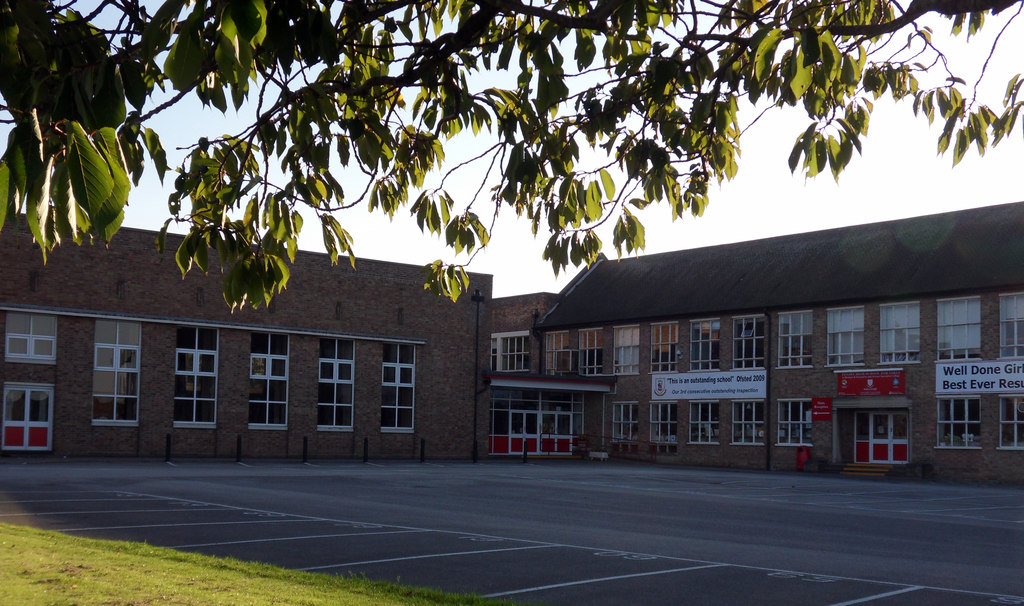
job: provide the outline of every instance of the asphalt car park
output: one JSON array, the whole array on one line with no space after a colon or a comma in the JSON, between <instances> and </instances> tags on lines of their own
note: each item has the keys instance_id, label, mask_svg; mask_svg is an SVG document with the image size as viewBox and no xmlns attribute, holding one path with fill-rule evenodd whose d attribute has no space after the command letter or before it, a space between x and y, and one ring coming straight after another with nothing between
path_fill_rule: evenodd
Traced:
<instances>
[{"instance_id":1,"label":"asphalt car park","mask_svg":"<svg viewBox=\"0 0 1024 606\"><path fill-rule=\"evenodd\" d=\"M528 603L591 604L1024 604L1024 490L1018 487L952 485L929 482L853 479L813 474L763 473L575 461L418 463L329 461L303 465L291 462L129 461L46 462L5 458L0 465L0 521L52 529L76 535L141 541L182 550L261 561L314 572L356 575Z\"/></svg>"}]
</instances>

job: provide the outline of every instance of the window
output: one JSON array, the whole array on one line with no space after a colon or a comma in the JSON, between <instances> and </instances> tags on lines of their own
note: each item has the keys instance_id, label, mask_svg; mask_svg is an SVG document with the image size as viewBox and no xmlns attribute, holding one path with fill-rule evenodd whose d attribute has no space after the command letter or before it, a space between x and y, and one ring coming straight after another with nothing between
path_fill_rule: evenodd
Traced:
<instances>
[{"instance_id":1,"label":"window","mask_svg":"<svg viewBox=\"0 0 1024 606\"><path fill-rule=\"evenodd\" d=\"M1000 357L1024 357L1024 293L1000 296Z\"/></svg>"},{"instance_id":2,"label":"window","mask_svg":"<svg viewBox=\"0 0 1024 606\"><path fill-rule=\"evenodd\" d=\"M976 441L980 434L980 402L978 398L952 398L950 399L940 399L938 403L937 445L943 447L966 447L977 446Z\"/></svg>"},{"instance_id":3,"label":"window","mask_svg":"<svg viewBox=\"0 0 1024 606\"><path fill-rule=\"evenodd\" d=\"M812 445L812 427L811 418L812 404L810 400L780 400L778 404L778 445Z\"/></svg>"},{"instance_id":4,"label":"window","mask_svg":"<svg viewBox=\"0 0 1024 606\"><path fill-rule=\"evenodd\" d=\"M381 424L382 430L413 430L415 351L414 346L409 344L393 344L387 343L383 345Z\"/></svg>"},{"instance_id":5,"label":"window","mask_svg":"<svg viewBox=\"0 0 1024 606\"><path fill-rule=\"evenodd\" d=\"M828 311L827 328L827 365L841 365L860 364L864 363L863 348L864 312L862 307L855 308L835 309Z\"/></svg>"},{"instance_id":6,"label":"window","mask_svg":"<svg viewBox=\"0 0 1024 606\"><path fill-rule=\"evenodd\" d=\"M939 301L937 305L938 345L938 359L965 359L980 358L980 298L971 298Z\"/></svg>"},{"instance_id":7,"label":"window","mask_svg":"<svg viewBox=\"0 0 1024 606\"><path fill-rule=\"evenodd\" d=\"M107 320L97 320L95 326L95 349L93 387L93 421L138 423L138 415L140 336L140 324L133 322L126 322Z\"/></svg>"},{"instance_id":8,"label":"window","mask_svg":"<svg viewBox=\"0 0 1024 606\"><path fill-rule=\"evenodd\" d=\"M216 420L216 406L218 333L216 329L206 328L178 327L176 341L175 390L174 401L174 423L201 423L214 424Z\"/></svg>"},{"instance_id":9,"label":"window","mask_svg":"<svg viewBox=\"0 0 1024 606\"><path fill-rule=\"evenodd\" d=\"M678 323L651 324L651 372L675 372L677 368L676 359L677 361Z\"/></svg>"},{"instance_id":10,"label":"window","mask_svg":"<svg viewBox=\"0 0 1024 606\"><path fill-rule=\"evenodd\" d=\"M588 329L579 331L579 347L580 375L590 375L601 374L603 371L603 334L601 329Z\"/></svg>"},{"instance_id":11,"label":"window","mask_svg":"<svg viewBox=\"0 0 1024 606\"><path fill-rule=\"evenodd\" d=\"M529 351L530 347L530 339L528 331L520 333L513 333L497 334L492 336L492 369L498 371L510 371L514 372L529 371L530 367Z\"/></svg>"},{"instance_id":12,"label":"window","mask_svg":"<svg viewBox=\"0 0 1024 606\"><path fill-rule=\"evenodd\" d=\"M639 326L633 326L629 327L617 327L614 331L614 374L639 374Z\"/></svg>"},{"instance_id":13,"label":"window","mask_svg":"<svg viewBox=\"0 0 1024 606\"><path fill-rule=\"evenodd\" d=\"M351 428L353 424L354 354L354 342L350 340L325 338L320 340L319 377L318 387L317 426L322 429Z\"/></svg>"},{"instance_id":14,"label":"window","mask_svg":"<svg viewBox=\"0 0 1024 606\"><path fill-rule=\"evenodd\" d=\"M778 317L779 345L779 354L778 363L779 367L807 367L812 365L812 312L808 311L798 312L780 313Z\"/></svg>"},{"instance_id":15,"label":"window","mask_svg":"<svg viewBox=\"0 0 1024 606\"><path fill-rule=\"evenodd\" d=\"M650 439L652 443L667 444L675 444L677 441L678 425L677 416L677 406L675 402L667 403L662 403L651 403L650 408Z\"/></svg>"},{"instance_id":16,"label":"window","mask_svg":"<svg viewBox=\"0 0 1024 606\"><path fill-rule=\"evenodd\" d=\"M286 334L251 333L249 425L283 426L287 424L288 353L289 349L289 340Z\"/></svg>"},{"instance_id":17,"label":"window","mask_svg":"<svg viewBox=\"0 0 1024 606\"><path fill-rule=\"evenodd\" d=\"M1024 396L1002 397L1000 403L1000 447L1007 448L1024 448Z\"/></svg>"},{"instance_id":18,"label":"window","mask_svg":"<svg viewBox=\"0 0 1024 606\"><path fill-rule=\"evenodd\" d=\"M764 317L745 317L733 319L733 368L763 368L765 355L764 342L765 328Z\"/></svg>"},{"instance_id":19,"label":"window","mask_svg":"<svg viewBox=\"0 0 1024 606\"><path fill-rule=\"evenodd\" d=\"M763 402L753 401L733 401L732 432L732 444L762 444L764 435L764 409Z\"/></svg>"},{"instance_id":20,"label":"window","mask_svg":"<svg viewBox=\"0 0 1024 606\"><path fill-rule=\"evenodd\" d=\"M548 374L569 374L573 372L575 352L569 347L569 335L567 331L561 332L545 333L545 372Z\"/></svg>"},{"instance_id":21,"label":"window","mask_svg":"<svg viewBox=\"0 0 1024 606\"><path fill-rule=\"evenodd\" d=\"M689 442L694 443L718 443L719 421L719 402L706 402L690 401Z\"/></svg>"},{"instance_id":22,"label":"window","mask_svg":"<svg viewBox=\"0 0 1024 606\"><path fill-rule=\"evenodd\" d=\"M56 345L56 317L47 315L8 312L6 316L6 337L5 354L7 359L16 360L47 361L55 361Z\"/></svg>"},{"instance_id":23,"label":"window","mask_svg":"<svg viewBox=\"0 0 1024 606\"><path fill-rule=\"evenodd\" d=\"M880 363L920 361L920 345L919 306L917 302L880 306Z\"/></svg>"},{"instance_id":24,"label":"window","mask_svg":"<svg viewBox=\"0 0 1024 606\"><path fill-rule=\"evenodd\" d=\"M691 321L691 351L690 370L713 370L719 368L719 350L720 320L707 320Z\"/></svg>"},{"instance_id":25,"label":"window","mask_svg":"<svg viewBox=\"0 0 1024 606\"><path fill-rule=\"evenodd\" d=\"M612 430L613 432L612 439L623 441L636 441L638 438L638 404L634 403L613 403L613 409Z\"/></svg>"}]
</instances>

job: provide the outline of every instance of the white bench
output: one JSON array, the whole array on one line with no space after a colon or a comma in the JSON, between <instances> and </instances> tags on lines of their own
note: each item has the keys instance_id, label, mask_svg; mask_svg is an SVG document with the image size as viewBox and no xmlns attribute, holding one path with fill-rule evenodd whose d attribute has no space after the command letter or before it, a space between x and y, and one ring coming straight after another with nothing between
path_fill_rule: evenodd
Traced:
<instances>
[{"instance_id":1,"label":"white bench","mask_svg":"<svg viewBox=\"0 0 1024 606\"><path fill-rule=\"evenodd\" d=\"M593 461L607 461L609 457L607 452L599 451L590 451L588 454L589 459Z\"/></svg>"}]
</instances>

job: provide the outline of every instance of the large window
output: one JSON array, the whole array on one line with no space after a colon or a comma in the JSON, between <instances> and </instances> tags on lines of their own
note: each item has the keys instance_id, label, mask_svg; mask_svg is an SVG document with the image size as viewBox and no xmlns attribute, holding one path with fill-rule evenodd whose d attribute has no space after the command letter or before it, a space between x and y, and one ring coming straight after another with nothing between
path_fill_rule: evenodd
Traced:
<instances>
[{"instance_id":1,"label":"large window","mask_svg":"<svg viewBox=\"0 0 1024 606\"><path fill-rule=\"evenodd\" d=\"M834 309L828 311L827 330L827 365L839 365L862 364L864 360L864 311L862 307Z\"/></svg>"},{"instance_id":2,"label":"large window","mask_svg":"<svg viewBox=\"0 0 1024 606\"><path fill-rule=\"evenodd\" d=\"M601 328L595 329L579 330L579 353L580 375L594 375L603 373L603 333Z\"/></svg>"},{"instance_id":3,"label":"large window","mask_svg":"<svg viewBox=\"0 0 1024 606\"><path fill-rule=\"evenodd\" d=\"M708 402L690 401L689 428L689 442L694 443L718 443L719 427L719 402Z\"/></svg>"},{"instance_id":4,"label":"large window","mask_svg":"<svg viewBox=\"0 0 1024 606\"><path fill-rule=\"evenodd\" d=\"M639 326L629 326L627 327L616 327L614 331L614 374L637 374L639 370Z\"/></svg>"},{"instance_id":5,"label":"large window","mask_svg":"<svg viewBox=\"0 0 1024 606\"><path fill-rule=\"evenodd\" d=\"M415 347L409 344L391 344L385 343L383 348L381 417L381 430L412 430L414 414L415 356Z\"/></svg>"},{"instance_id":6,"label":"large window","mask_svg":"<svg viewBox=\"0 0 1024 606\"><path fill-rule=\"evenodd\" d=\"M780 400L778 404L778 445L811 445L812 435L812 425L811 418L812 404L810 400Z\"/></svg>"},{"instance_id":7,"label":"large window","mask_svg":"<svg viewBox=\"0 0 1024 606\"><path fill-rule=\"evenodd\" d=\"M678 323L651 324L651 361L650 368L651 372L675 372L677 368L677 357L676 353L678 340Z\"/></svg>"},{"instance_id":8,"label":"large window","mask_svg":"<svg viewBox=\"0 0 1024 606\"><path fill-rule=\"evenodd\" d=\"M54 316L13 312L8 312L6 316L6 330L5 353L6 358L10 360L22 360L46 362L55 360L56 350L56 328L57 320Z\"/></svg>"},{"instance_id":9,"label":"large window","mask_svg":"<svg viewBox=\"0 0 1024 606\"><path fill-rule=\"evenodd\" d=\"M650 442L658 444L676 444L678 431L677 406L676 402L658 402L650 404Z\"/></svg>"},{"instance_id":10,"label":"large window","mask_svg":"<svg viewBox=\"0 0 1024 606\"><path fill-rule=\"evenodd\" d=\"M812 365L812 312L808 311L780 313L778 317L779 346L778 363L779 367L808 367Z\"/></svg>"},{"instance_id":11,"label":"large window","mask_svg":"<svg viewBox=\"0 0 1024 606\"><path fill-rule=\"evenodd\" d=\"M139 373L139 363L141 340L139 323L107 320L97 320L95 326L95 349L93 387L93 421L138 423Z\"/></svg>"},{"instance_id":12,"label":"large window","mask_svg":"<svg viewBox=\"0 0 1024 606\"><path fill-rule=\"evenodd\" d=\"M216 329L208 328L178 327L176 337L176 352L174 418L174 423L199 423L214 424L216 420L217 362L218 352L218 333Z\"/></svg>"},{"instance_id":13,"label":"large window","mask_svg":"<svg viewBox=\"0 0 1024 606\"><path fill-rule=\"evenodd\" d=\"M970 298L938 301L937 306L938 344L938 359L967 359L980 358L981 331L980 316L980 298Z\"/></svg>"},{"instance_id":14,"label":"large window","mask_svg":"<svg viewBox=\"0 0 1024 606\"><path fill-rule=\"evenodd\" d=\"M763 315L754 317L742 317L733 319L733 368L763 368L765 364L765 349L764 345L765 327Z\"/></svg>"},{"instance_id":15,"label":"large window","mask_svg":"<svg viewBox=\"0 0 1024 606\"><path fill-rule=\"evenodd\" d=\"M497 334L492 336L492 369L499 371L524 372L530 370L530 337L528 332Z\"/></svg>"},{"instance_id":16,"label":"large window","mask_svg":"<svg viewBox=\"0 0 1024 606\"><path fill-rule=\"evenodd\" d=\"M897 362L915 362L920 360L920 335L919 304L915 302L908 303L880 305L880 362L884 363Z\"/></svg>"},{"instance_id":17,"label":"large window","mask_svg":"<svg viewBox=\"0 0 1024 606\"><path fill-rule=\"evenodd\" d=\"M1000 448L1024 448L1024 396L1002 397L1000 403Z\"/></svg>"},{"instance_id":18,"label":"large window","mask_svg":"<svg viewBox=\"0 0 1024 606\"><path fill-rule=\"evenodd\" d=\"M353 425L354 351L354 342L350 340L325 338L320 340L319 376L318 389L317 424L319 429L350 429Z\"/></svg>"},{"instance_id":19,"label":"large window","mask_svg":"<svg viewBox=\"0 0 1024 606\"><path fill-rule=\"evenodd\" d=\"M1024 357L1024 294L1020 294L1004 295L1000 297L1000 357Z\"/></svg>"},{"instance_id":20,"label":"large window","mask_svg":"<svg viewBox=\"0 0 1024 606\"><path fill-rule=\"evenodd\" d=\"M285 426L287 422L288 367L289 339L286 334L251 333L250 371L249 425L272 426Z\"/></svg>"},{"instance_id":21,"label":"large window","mask_svg":"<svg viewBox=\"0 0 1024 606\"><path fill-rule=\"evenodd\" d=\"M978 446L977 441L980 435L980 402L978 398L952 398L950 399L940 399L938 403L937 445L943 447L967 447Z\"/></svg>"},{"instance_id":22,"label":"large window","mask_svg":"<svg viewBox=\"0 0 1024 606\"><path fill-rule=\"evenodd\" d=\"M690 370L713 370L719 368L719 357L720 321L716 319L691 321Z\"/></svg>"},{"instance_id":23,"label":"large window","mask_svg":"<svg viewBox=\"0 0 1024 606\"><path fill-rule=\"evenodd\" d=\"M732 444L762 444L764 436L764 403L759 401L735 401L732 407Z\"/></svg>"},{"instance_id":24,"label":"large window","mask_svg":"<svg viewBox=\"0 0 1024 606\"><path fill-rule=\"evenodd\" d=\"M612 431L613 431L612 440L635 441L638 439L638 403L613 403L613 408Z\"/></svg>"},{"instance_id":25,"label":"large window","mask_svg":"<svg viewBox=\"0 0 1024 606\"><path fill-rule=\"evenodd\" d=\"M545 372L548 374L568 374L572 373L574 368L573 359L575 351L569 347L569 333L566 331L552 332L545 334Z\"/></svg>"}]
</instances>

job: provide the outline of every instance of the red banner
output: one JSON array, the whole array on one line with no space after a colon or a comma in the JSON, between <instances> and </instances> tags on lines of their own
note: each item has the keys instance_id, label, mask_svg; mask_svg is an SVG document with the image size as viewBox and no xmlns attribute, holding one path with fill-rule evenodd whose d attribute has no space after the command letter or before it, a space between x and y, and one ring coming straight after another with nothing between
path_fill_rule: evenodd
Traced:
<instances>
[{"instance_id":1,"label":"red banner","mask_svg":"<svg viewBox=\"0 0 1024 606\"><path fill-rule=\"evenodd\" d=\"M905 385L905 373L901 370L893 370L889 371L857 372L838 373L838 396L902 395L906 394Z\"/></svg>"},{"instance_id":2,"label":"red banner","mask_svg":"<svg viewBox=\"0 0 1024 606\"><path fill-rule=\"evenodd\" d=\"M831 398L813 398L811 416L812 421L832 421L832 402Z\"/></svg>"}]
</instances>

